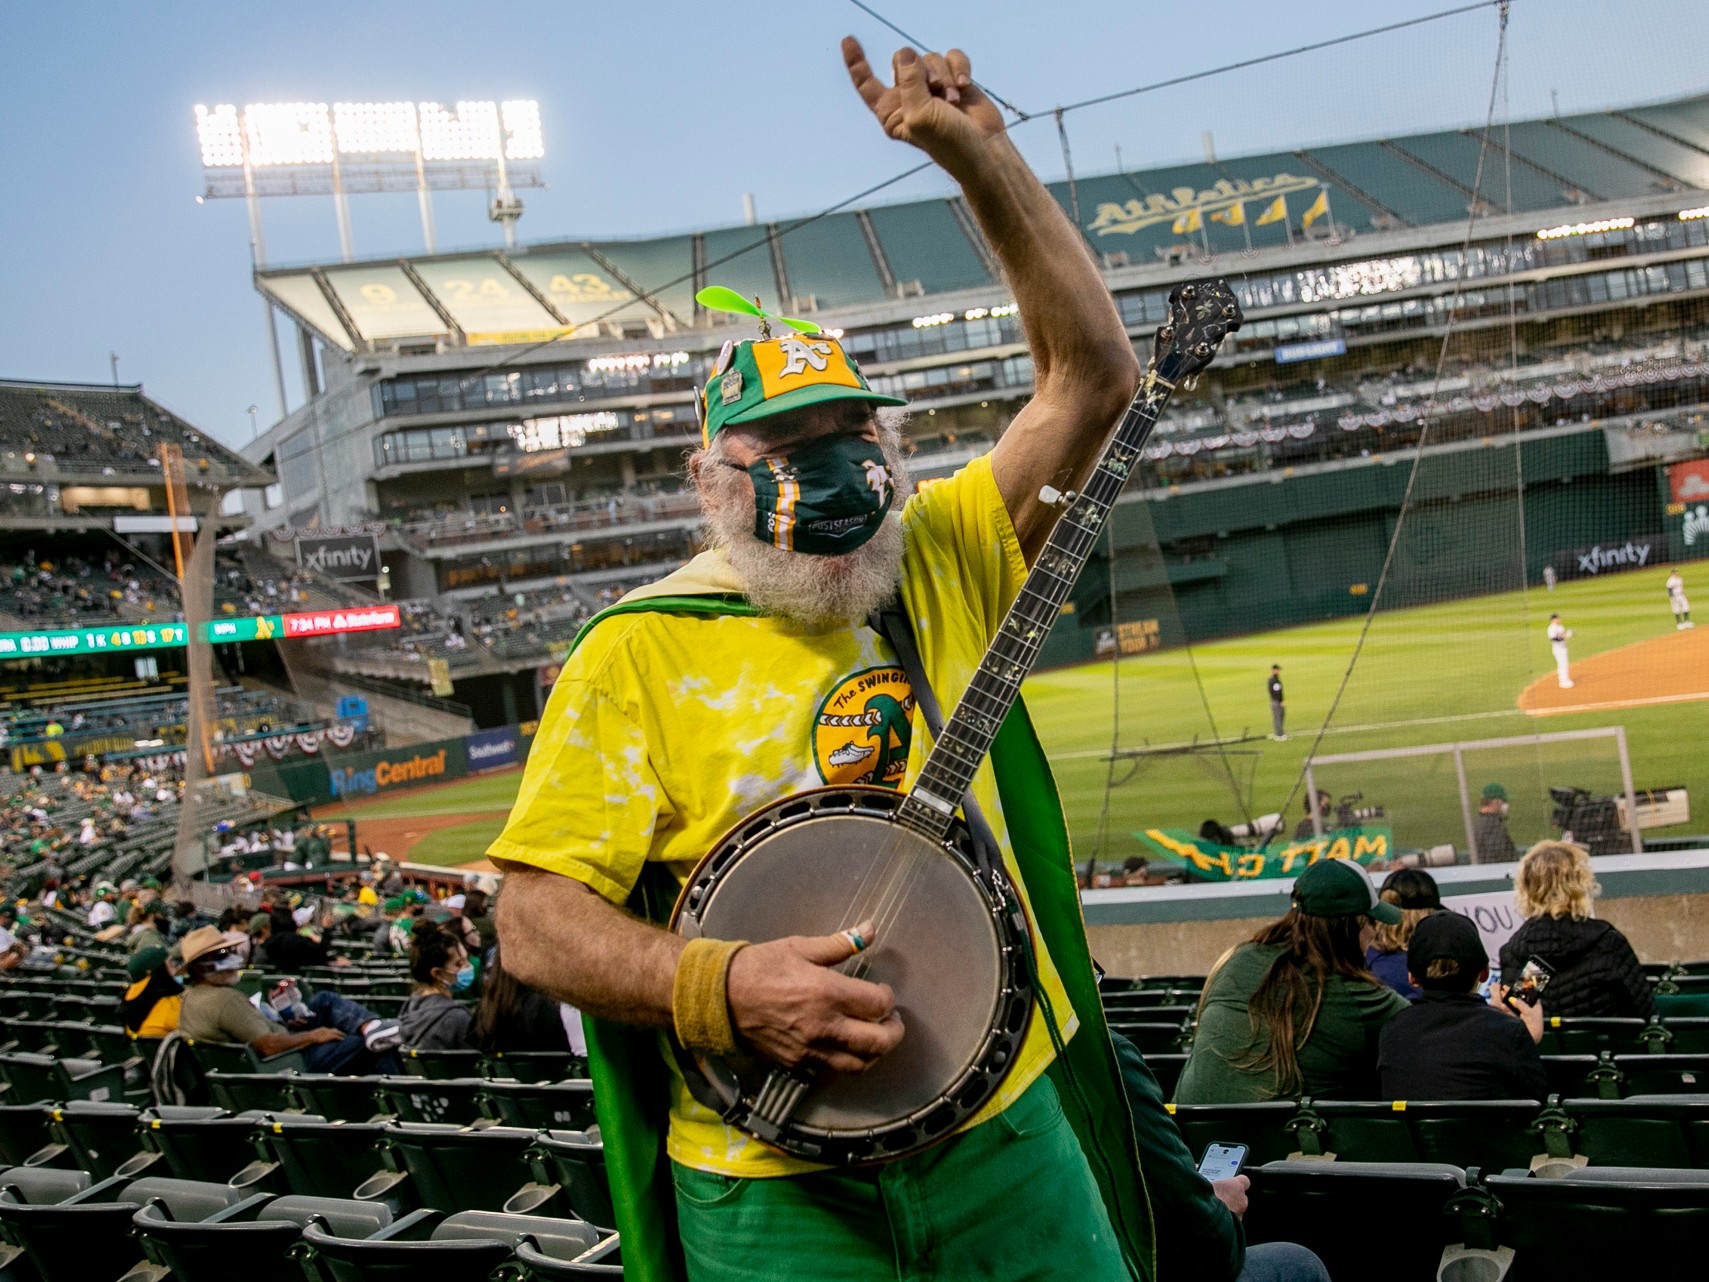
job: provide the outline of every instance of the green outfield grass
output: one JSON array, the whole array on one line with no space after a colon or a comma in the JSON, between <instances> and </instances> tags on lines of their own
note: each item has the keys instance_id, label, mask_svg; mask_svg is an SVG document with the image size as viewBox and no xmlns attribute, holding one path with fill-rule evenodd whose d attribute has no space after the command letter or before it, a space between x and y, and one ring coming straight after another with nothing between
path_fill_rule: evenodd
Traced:
<instances>
[{"instance_id":1,"label":"green outfield grass","mask_svg":"<svg viewBox=\"0 0 1709 1282\"><path fill-rule=\"evenodd\" d=\"M1574 630L1574 660L1673 632L1662 586L1666 566L1563 584L1551 595L1537 588L1379 614L1320 753L1334 753L1615 725L1626 728L1636 787L1686 784L1699 805L1709 805L1709 701L1534 718L1517 711L1514 700L1529 682L1554 670L1543 630L1552 609ZM1152 759L1112 792L1103 858L1147 853L1132 832L1146 826L1196 827L1209 816L1227 823L1280 808L1291 792L1350 656L1363 620L1351 618L1126 659L1119 666L1120 745L1127 748L1210 740L1212 723L1224 739L1253 734L1224 758L1214 753ZM1118 676L1109 663L1037 674L1027 683L1027 702L1056 772L1080 859L1097 849ZM1338 794L1358 791L1385 807L1402 847L1456 839L1461 827L1452 759L1442 756L1322 770L1318 784ZM1549 834L1544 788L1551 784L1574 784L1614 792L1620 784L1612 740L1599 743L1504 750L1467 759L1471 788L1499 779L1512 795L1511 830L1521 845ZM359 807L356 818L491 812L510 805L521 775L510 772ZM501 824L489 819L437 831L413 848L412 860L452 864L480 858ZM1288 699L1288 742L1272 742L1263 683L1271 663L1281 663ZM1290 828L1301 812L1298 798L1288 816ZM1686 829L1709 828L1709 816Z\"/></svg>"}]
</instances>

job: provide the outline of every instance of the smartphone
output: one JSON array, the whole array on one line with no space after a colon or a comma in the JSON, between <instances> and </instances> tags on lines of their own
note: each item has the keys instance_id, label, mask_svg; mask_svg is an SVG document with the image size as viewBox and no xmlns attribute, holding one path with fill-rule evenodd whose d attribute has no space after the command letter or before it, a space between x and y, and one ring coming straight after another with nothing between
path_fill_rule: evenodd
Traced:
<instances>
[{"instance_id":1,"label":"smartphone","mask_svg":"<svg viewBox=\"0 0 1709 1282\"><path fill-rule=\"evenodd\" d=\"M1248 1146L1243 1144L1211 1143L1207 1148L1198 1167L1199 1175L1210 1182L1231 1179L1238 1174L1248 1154Z\"/></svg>"},{"instance_id":2,"label":"smartphone","mask_svg":"<svg viewBox=\"0 0 1709 1282\"><path fill-rule=\"evenodd\" d=\"M1533 955L1527 959L1509 994L1510 999L1515 997L1531 1006L1536 1006L1553 975L1553 968L1539 957Z\"/></svg>"}]
</instances>

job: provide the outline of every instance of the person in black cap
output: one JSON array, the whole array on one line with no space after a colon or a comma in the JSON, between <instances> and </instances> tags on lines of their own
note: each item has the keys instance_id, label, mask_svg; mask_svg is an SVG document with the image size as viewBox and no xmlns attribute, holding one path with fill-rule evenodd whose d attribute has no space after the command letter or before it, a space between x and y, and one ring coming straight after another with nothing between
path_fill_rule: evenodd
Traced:
<instances>
[{"instance_id":1,"label":"person in black cap","mask_svg":"<svg viewBox=\"0 0 1709 1282\"><path fill-rule=\"evenodd\" d=\"M1544 1099L1549 1087L1537 1048L1543 1029L1542 1007L1497 998L1486 1004L1474 991L1489 974L1488 956L1476 925L1460 913L1445 911L1433 913L1417 924L1406 955L1411 980L1422 991L1418 1002L1390 1021L1381 1033L1378 1064L1383 1099L1423 1100Z\"/></svg>"},{"instance_id":2,"label":"person in black cap","mask_svg":"<svg viewBox=\"0 0 1709 1282\"><path fill-rule=\"evenodd\" d=\"M1237 1103L1303 1096L1369 1100L1377 1085L1376 1061L1379 1030L1408 1004L1369 972L1364 957L1377 923L1400 924L1401 909L1380 899L1366 869L1349 860L1324 858L1312 864L1295 880L1290 911L1226 954L1212 970L1201 1000L1197 1036L1175 1093L1176 1104Z\"/></svg>"}]
</instances>

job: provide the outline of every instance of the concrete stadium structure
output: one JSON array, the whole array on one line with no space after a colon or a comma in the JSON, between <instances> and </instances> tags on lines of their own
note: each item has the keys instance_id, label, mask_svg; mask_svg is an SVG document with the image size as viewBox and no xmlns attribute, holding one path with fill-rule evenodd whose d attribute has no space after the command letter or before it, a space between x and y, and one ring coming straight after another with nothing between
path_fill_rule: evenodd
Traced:
<instances>
[{"instance_id":1,"label":"concrete stadium structure","mask_svg":"<svg viewBox=\"0 0 1709 1282\"><path fill-rule=\"evenodd\" d=\"M1430 421L1434 498L1462 503L1437 525L1466 549L1491 537L1477 512L1513 495L1516 460L1528 478L1580 482L1572 502L1540 495L1527 513L1526 576L1580 548L1639 533L1664 535L1674 558L1688 553L1685 516L1666 492L1666 466L1702 454L1697 418L1709 400L1709 97L1514 124L1491 138L1478 192L1479 134L1444 132L1085 178L1051 189L1082 229L1138 347L1147 348L1173 283L1210 274L1231 278L1249 319L1195 395L1178 397L1113 525L1114 561L1094 562L1045 662L1090 658L1113 620L1140 617L1167 588L1188 637L1252 630L1364 609L1358 587L1375 579L1400 501L1401 461ZM835 330L877 386L908 396L919 474L945 475L991 444L1032 390L1025 340L992 254L958 196L634 241L558 241L517 249L259 271L257 289L294 324L308 399L244 450L280 484L248 496L256 537L284 540L312 524L377 532L387 592L466 619L524 613L534 627L508 644L346 657L369 675L428 680L422 653L443 657L460 699L530 714L542 673L585 614L618 591L671 569L695 548L695 502L681 490L682 453L698 441L692 398L723 342L752 329L694 304L696 288L721 283ZM1477 574L1444 571L1452 555L1417 569L1420 599L1481 590ZM1442 381L1432 379L1451 311L1453 336Z\"/></svg>"}]
</instances>

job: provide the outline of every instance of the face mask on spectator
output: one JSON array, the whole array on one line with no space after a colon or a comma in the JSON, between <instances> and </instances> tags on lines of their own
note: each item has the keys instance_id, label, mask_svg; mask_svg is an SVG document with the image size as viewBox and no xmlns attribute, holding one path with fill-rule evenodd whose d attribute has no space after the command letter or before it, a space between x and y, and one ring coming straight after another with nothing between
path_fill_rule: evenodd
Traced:
<instances>
[{"instance_id":1,"label":"face mask on spectator","mask_svg":"<svg viewBox=\"0 0 1709 1282\"><path fill-rule=\"evenodd\" d=\"M221 956L213 962L211 969L216 972L229 972L241 969L243 965L243 958L234 951Z\"/></svg>"},{"instance_id":2,"label":"face mask on spectator","mask_svg":"<svg viewBox=\"0 0 1709 1282\"><path fill-rule=\"evenodd\" d=\"M472 963L467 963L456 972L451 987L454 992L463 992L471 987L474 979L474 968Z\"/></svg>"}]
</instances>

